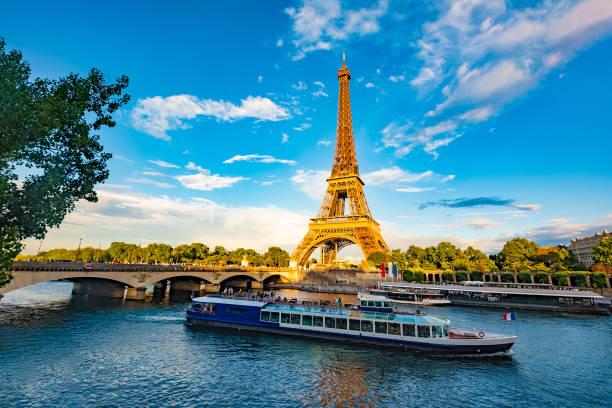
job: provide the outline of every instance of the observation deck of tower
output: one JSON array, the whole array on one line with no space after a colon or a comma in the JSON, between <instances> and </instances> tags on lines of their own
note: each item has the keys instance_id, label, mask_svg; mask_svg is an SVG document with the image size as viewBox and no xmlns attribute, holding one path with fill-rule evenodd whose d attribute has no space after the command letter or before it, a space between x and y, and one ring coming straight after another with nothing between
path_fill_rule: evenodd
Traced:
<instances>
[{"instance_id":1,"label":"observation deck of tower","mask_svg":"<svg viewBox=\"0 0 612 408\"><path fill-rule=\"evenodd\" d=\"M330 176L327 180L327 189L316 218L311 219L308 231L291 256L293 265L305 265L315 248L321 248L321 261L326 264L333 263L339 250L348 245L355 244L359 246L365 258L374 252L391 253L381 235L379 224L373 219L363 191L364 184L359 175L353 131L349 84L351 77L343 51L343 66L338 70L339 90L337 130L334 157Z\"/></svg>"}]
</instances>

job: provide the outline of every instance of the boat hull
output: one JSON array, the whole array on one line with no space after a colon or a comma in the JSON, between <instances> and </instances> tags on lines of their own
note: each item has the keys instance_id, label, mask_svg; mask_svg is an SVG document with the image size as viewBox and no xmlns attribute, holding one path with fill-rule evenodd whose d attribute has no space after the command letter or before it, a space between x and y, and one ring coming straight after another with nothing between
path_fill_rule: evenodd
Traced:
<instances>
[{"instance_id":1,"label":"boat hull","mask_svg":"<svg viewBox=\"0 0 612 408\"><path fill-rule=\"evenodd\" d=\"M193 327L207 327L226 328L273 334L284 336L295 336L308 338L357 343L406 350L424 351L429 353L459 355L472 354L491 354L508 351L512 346L515 341L497 344L483 344L483 340L478 340L481 344L467 344L468 342L453 344L438 344L426 343L415 341L399 341L380 338L379 339L359 335L334 333L294 328L278 327L274 327L261 323L256 324L250 323L215 320L191 316L187 316L187 323Z\"/></svg>"}]
</instances>

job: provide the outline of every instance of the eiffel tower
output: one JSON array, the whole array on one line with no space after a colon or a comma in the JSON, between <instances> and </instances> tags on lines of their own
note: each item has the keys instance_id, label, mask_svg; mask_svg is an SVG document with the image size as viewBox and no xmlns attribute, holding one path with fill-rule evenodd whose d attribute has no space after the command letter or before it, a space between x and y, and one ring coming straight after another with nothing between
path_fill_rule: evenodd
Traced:
<instances>
[{"instance_id":1,"label":"eiffel tower","mask_svg":"<svg viewBox=\"0 0 612 408\"><path fill-rule=\"evenodd\" d=\"M344 51L343 54L343 66L338 70L339 88L338 116L335 152L331 174L327 181L327 189L316 218L311 219L308 232L291 255L292 265L305 265L315 248L321 248L321 263L332 264L339 250L346 246L353 244L359 245L365 258L374 252L391 253L381 235L379 224L373 219L363 191L364 183L359 176L353 133L349 87L350 73L346 65ZM348 214L345 212L348 201Z\"/></svg>"}]
</instances>

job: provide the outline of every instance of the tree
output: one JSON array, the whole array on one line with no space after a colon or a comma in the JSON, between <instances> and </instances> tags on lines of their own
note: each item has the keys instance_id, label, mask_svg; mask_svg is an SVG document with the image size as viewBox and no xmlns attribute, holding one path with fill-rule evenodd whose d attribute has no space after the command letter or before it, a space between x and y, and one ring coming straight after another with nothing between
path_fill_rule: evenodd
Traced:
<instances>
[{"instance_id":1,"label":"tree","mask_svg":"<svg viewBox=\"0 0 612 408\"><path fill-rule=\"evenodd\" d=\"M404 270L407 266L407 262L405 253L404 253L399 249L393 249L392 252L391 257L391 261L397 264L399 270Z\"/></svg>"},{"instance_id":2,"label":"tree","mask_svg":"<svg viewBox=\"0 0 612 408\"><path fill-rule=\"evenodd\" d=\"M593 260L597 263L601 263L607 266L612 266L612 236L607 238L603 238L598 245L593 248Z\"/></svg>"},{"instance_id":3,"label":"tree","mask_svg":"<svg viewBox=\"0 0 612 408\"><path fill-rule=\"evenodd\" d=\"M269 266L279 267L283 267L288 266L290 256L287 251L283 250L279 247L270 247L266 253L263 256Z\"/></svg>"},{"instance_id":4,"label":"tree","mask_svg":"<svg viewBox=\"0 0 612 408\"><path fill-rule=\"evenodd\" d=\"M425 250L412 244L406 252L407 266L413 268L420 268L422 263L425 258Z\"/></svg>"},{"instance_id":5,"label":"tree","mask_svg":"<svg viewBox=\"0 0 612 408\"><path fill-rule=\"evenodd\" d=\"M379 251L377 251L370 254L367 259L370 264L374 266L379 267L383 262L387 262L389 257L386 254Z\"/></svg>"},{"instance_id":6,"label":"tree","mask_svg":"<svg viewBox=\"0 0 612 408\"><path fill-rule=\"evenodd\" d=\"M20 241L31 236L42 240L49 228L59 226L67 213L73 210L76 202L82 199L96 203L97 196L93 186L106 180L109 174L106 163L112 154L105 153L97 135L90 132L116 125L111 116L119 107L128 102L130 96L122 94L128 84L128 77L122 76L114 83L107 83L99 70L93 68L85 78L74 74L55 80L37 78L31 79L29 65L16 50L6 51L4 39L0 39L0 217L2 221L0 225L0 285L7 280L4 272L22 247ZM23 169L30 174L23 175Z\"/></svg>"},{"instance_id":7,"label":"tree","mask_svg":"<svg viewBox=\"0 0 612 408\"><path fill-rule=\"evenodd\" d=\"M532 260L535 256L538 248L536 243L523 238L514 238L513 240L507 241L499 255L501 264L504 270L517 271L523 269L534 270L534 266Z\"/></svg>"}]
</instances>

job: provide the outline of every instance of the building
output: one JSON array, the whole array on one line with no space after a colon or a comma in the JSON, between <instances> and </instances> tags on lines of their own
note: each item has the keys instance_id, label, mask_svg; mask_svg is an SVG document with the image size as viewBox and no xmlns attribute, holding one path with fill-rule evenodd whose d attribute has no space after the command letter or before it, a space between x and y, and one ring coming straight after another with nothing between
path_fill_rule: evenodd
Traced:
<instances>
[{"instance_id":1,"label":"building","mask_svg":"<svg viewBox=\"0 0 612 408\"><path fill-rule=\"evenodd\" d=\"M599 244L602 239L608 237L612 237L612 232L605 230L601 233L597 233L591 236L582 238L576 238L571 240L570 249L580 262L586 264L584 265L591 266L594 262L592 256L593 248Z\"/></svg>"}]
</instances>

